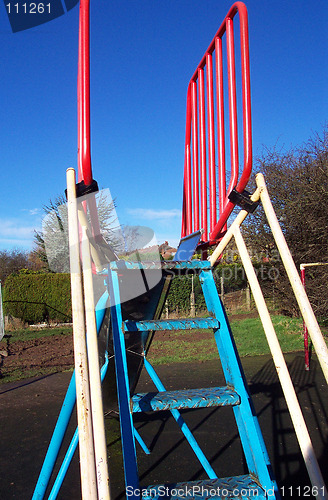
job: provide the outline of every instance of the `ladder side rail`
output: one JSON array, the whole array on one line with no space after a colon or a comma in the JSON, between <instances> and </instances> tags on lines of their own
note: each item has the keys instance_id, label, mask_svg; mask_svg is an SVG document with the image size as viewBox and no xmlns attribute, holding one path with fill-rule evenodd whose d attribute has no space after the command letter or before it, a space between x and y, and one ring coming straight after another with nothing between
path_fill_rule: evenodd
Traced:
<instances>
[{"instance_id":1,"label":"ladder side rail","mask_svg":"<svg viewBox=\"0 0 328 500\"><path fill-rule=\"evenodd\" d=\"M238 353L222 303L219 297L211 270L203 270L200 275L200 281L208 310L220 321L220 328L214 332L215 339L223 370L227 384L232 386L234 390L238 393L241 399L241 404L233 407L233 409L249 471L257 477L262 487L269 491L274 490L274 498L280 499L280 497L276 483L272 478L272 469L258 421L255 414L241 365ZM264 460L257 460L261 456Z\"/></svg>"},{"instance_id":2,"label":"ladder side rail","mask_svg":"<svg viewBox=\"0 0 328 500\"><path fill-rule=\"evenodd\" d=\"M227 220L235 205L227 198L234 187L240 193L245 188L251 173L252 162L251 111L248 27L247 10L243 2L236 2L231 8L198 66L188 85L186 123L184 174L184 193L182 223L182 237L199 229L200 222L205 230L202 239L203 243L214 244L226 227ZM243 168L239 179L237 99L233 19L238 11L240 20L241 65L243 149L244 153ZM228 100L229 114L231 173L228 189L226 189L225 141L222 38L226 33L227 45ZM218 178L216 181L216 158L215 135L217 135L217 148ZM217 134L215 130L214 121L215 107L217 116ZM215 59L215 76L213 79L213 55ZM217 208L217 181L218 180L219 205ZM206 99L205 92L204 75L206 75ZM217 223L217 211L220 215ZM215 90L216 102L214 96L214 86Z\"/></svg>"},{"instance_id":3,"label":"ladder side rail","mask_svg":"<svg viewBox=\"0 0 328 500\"><path fill-rule=\"evenodd\" d=\"M140 499L139 479L137 465L137 460L134 435L134 428L130 406L130 390L125 345L124 332L122 326L123 324L120 300L120 289L118 273L108 268L108 285L110 301L111 320L113 337L117 389L119 405L121 433L125 480L126 488L129 488L129 498L136 500Z\"/></svg>"}]
</instances>

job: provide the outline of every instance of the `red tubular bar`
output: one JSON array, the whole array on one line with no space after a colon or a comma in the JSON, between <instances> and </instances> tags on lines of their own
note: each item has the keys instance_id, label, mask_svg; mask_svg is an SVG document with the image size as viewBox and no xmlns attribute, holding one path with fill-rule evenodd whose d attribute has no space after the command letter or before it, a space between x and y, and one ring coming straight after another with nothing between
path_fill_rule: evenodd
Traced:
<instances>
[{"instance_id":1,"label":"red tubular bar","mask_svg":"<svg viewBox=\"0 0 328 500\"><path fill-rule=\"evenodd\" d=\"M217 116L218 138L218 150L219 192L219 213L222 214L224 207L226 192L226 174L225 151L224 110L224 99L223 76L223 66L222 43L222 39L216 36L215 42L216 64L217 98L217 110L218 108ZM216 217L215 221L211 227L211 232L212 232L216 223Z\"/></svg>"},{"instance_id":2,"label":"red tubular bar","mask_svg":"<svg viewBox=\"0 0 328 500\"><path fill-rule=\"evenodd\" d=\"M207 196L206 187L207 183L206 166L206 134L205 111L205 98L204 75L204 70L199 68L199 110L200 132L200 168L201 176L200 174L201 184L201 225L204 230L204 233L201 238L205 241L207 240Z\"/></svg>"},{"instance_id":3,"label":"red tubular bar","mask_svg":"<svg viewBox=\"0 0 328 500\"><path fill-rule=\"evenodd\" d=\"M93 178L91 160L90 108L90 12L90 0L80 0L79 21L79 39L78 62L77 96L78 104L78 182L84 181L85 185L88 186L92 183ZM97 238L100 236L100 229L96 201L95 197L89 197L87 204L88 204L92 225L93 236ZM84 209L87 210L86 204L84 203Z\"/></svg>"},{"instance_id":4,"label":"red tubular bar","mask_svg":"<svg viewBox=\"0 0 328 500\"><path fill-rule=\"evenodd\" d=\"M234 34L233 31L233 20L227 17L226 24L227 48L228 72L229 104L230 114L230 143L231 165L231 177L228 189L229 193L236 184L238 177L239 158L238 151L238 134L237 111L236 79L235 62Z\"/></svg>"},{"instance_id":5,"label":"red tubular bar","mask_svg":"<svg viewBox=\"0 0 328 500\"><path fill-rule=\"evenodd\" d=\"M84 180L86 185L90 185L92 181L91 152L90 141L90 70L89 15L89 0L80 0L79 35L78 77L78 181Z\"/></svg>"},{"instance_id":6,"label":"red tubular bar","mask_svg":"<svg viewBox=\"0 0 328 500\"><path fill-rule=\"evenodd\" d=\"M216 222L216 183L215 160L215 138L214 115L214 105L213 82L213 63L211 54L207 54L206 62L207 76L207 113L208 135L209 163L209 178L210 190L209 194L210 200L209 199L210 217L210 231L212 231ZM207 233L206 235L206 241L207 239Z\"/></svg>"},{"instance_id":7,"label":"red tubular bar","mask_svg":"<svg viewBox=\"0 0 328 500\"><path fill-rule=\"evenodd\" d=\"M190 126L186 128L185 148L184 165L184 181L183 204L183 213L192 214L192 196L191 173L191 154L190 150L191 134ZM192 217L182 217L182 237L192 233ZM187 118L186 116L187 123L191 123L191 88L189 85L187 95Z\"/></svg>"},{"instance_id":8,"label":"red tubular bar","mask_svg":"<svg viewBox=\"0 0 328 500\"><path fill-rule=\"evenodd\" d=\"M203 243L210 245L216 243L225 228L228 219L234 207L228 197L232 189L243 192L251 175L252 161L250 82L248 30L247 10L245 5L238 1L232 6L198 66L188 85L187 104L184 174L184 191L182 237L200 228L200 221L204 230ZM239 177L239 159L236 76L233 19L238 11L240 22L241 66L243 145L243 167ZM228 190L226 186L225 108L224 95L223 60L222 38L225 33L227 50L227 73L229 120L231 171ZM218 187L219 201L217 204L216 177L216 162L218 166ZM213 79L213 55L215 51L215 83ZM216 103L214 97L214 84L216 93ZM201 204L199 207L199 192L201 196ZM210 235L207 234L209 220ZM215 132L215 111L217 115ZM219 219L217 222L217 212L219 212ZM206 74L206 86L204 80Z\"/></svg>"},{"instance_id":9,"label":"red tubular bar","mask_svg":"<svg viewBox=\"0 0 328 500\"><path fill-rule=\"evenodd\" d=\"M193 168L193 204L194 208L193 219L194 223L193 230L194 232L199 230L199 173L198 150L198 122L197 115L198 111L197 100L197 86L196 82L192 82L191 86L192 104L192 132Z\"/></svg>"}]
</instances>

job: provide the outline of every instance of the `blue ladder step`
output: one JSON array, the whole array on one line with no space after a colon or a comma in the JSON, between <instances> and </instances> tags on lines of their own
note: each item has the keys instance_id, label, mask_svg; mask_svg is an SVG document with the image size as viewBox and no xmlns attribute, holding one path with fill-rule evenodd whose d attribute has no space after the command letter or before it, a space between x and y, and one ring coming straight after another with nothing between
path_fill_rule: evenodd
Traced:
<instances>
[{"instance_id":1,"label":"blue ladder step","mask_svg":"<svg viewBox=\"0 0 328 500\"><path fill-rule=\"evenodd\" d=\"M127 333L127 331L144 331L167 330L175 330L198 329L216 329L220 327L220 323L217 319L210 317L206 318L197 318L189 319L160 320L134 321L128 320L124 322L124 329Z\"/></svg>"},{"instance_id":2,"label":"blue ladder step","mask_svg":"<svg viewBox=\"0 0 328 500\"><path fill-rule=\"evenodd\" d=\"M219 479L211 479L188 482L184 482L166 485L157 485L149 486L142 491L142 500L184 500L206 500L213 499L230 500L234 499L239 500L244 500L253 499L262 500L267 498L267 494L252 475L244 475L240 476L230 477Z\"/></svg>"},{"instance_id":3,"label":"blue ladder step","mask_svg":"<svg viewBox=\"0 0 328 500\"><path fill-rule=\"evenodd\" d=\"M234 406L240 404L240 396L232 389L227 386L222 387L217 387L198 389L192 389L160 392L138 393L134 394L131 400L131 409L133 413L154 411L162 411L176 409L199 408L218 406Z\"/></svg>"}]
</instances>

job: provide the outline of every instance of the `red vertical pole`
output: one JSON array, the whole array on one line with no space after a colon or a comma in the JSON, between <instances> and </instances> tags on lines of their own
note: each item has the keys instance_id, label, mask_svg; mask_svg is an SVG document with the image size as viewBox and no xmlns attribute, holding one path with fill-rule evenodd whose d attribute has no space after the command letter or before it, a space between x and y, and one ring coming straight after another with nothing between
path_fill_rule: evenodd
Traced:
<instances>
[{"instance_id":1,"label":"red vertical pole","mask_svg":"<svg viewBox=\"0 0 328 500\"><path fill-rule=\"evenodd\" d=\"M217 204L216 195L216 187L215 154L215 136L214 113L214 100L213 77L213 60L211 54L207 53L206 56L206 73L207 95L207 119L208 141L209 163L209 196L210 218L210 231L212 231L216 223L216 202Z\"/></svg>"},{"instance_id":2,"label":"red vertical pole","mask_svg":"<svg viewBox=\"0 0 328 500\"><path fill-rule=\"evenodd\" d=\"M83 181L87 187L92 183L93 178L91 160L91 144L90 121L90 25L90 4L89 0L80 0L79 35L78 68L77 96L78 100L78 181ZM92 231L94 236L100 235L100 229L95 196L88 198L88 205L92 222ZM88 210L84 202L84 211Z\"/></svg>"},{"instance_id":3,"label":"red vertical pole","mask_svg":"<svg viewBox=\"0 0 328 500\"><path fill-rule=\"evenodd\" d=\"M192 146L193 178L193 221L194 225L193 230L195 231L199 230L199 173L198 150L198 118L197 95L197 84L194 80L191 84L191 91L192 113Z\"/></svg>"},{"instance_id":4,"label":"red vertical pole","mask_svg":"<svg viewBox=\"0 0 328 500\"><path fill-rule=\"evenodd\" d=\"M186 127L185 138L185 146L184 169L184 192L182 222L182 231L181 236L183 237L187 235L192 233L192 194L191 171L191 157L190 153L191 133L191 87L189 84L187 95Z\"/></svg>"},{"instance_id":5,"label":"red vertical pole","mask_svg":"<svg viewBox=\"0 0 328 500\"><path fill-rule=\"evenodd\" d=\"M305 362L305 370L309 372L310 367L309 366L309 355L308 336L308 331L305 323L303 319L304 344ZM301 264L301 277L302 283L305 289L305 269Z\"/></svg>"},{"instance_id":6,"label":"red vertical pole","mask_svg":"<svg viewBox=\"0 0 328 500\"><path fill-rule=\"evenodd\" d=\"M221 217L225 205L226 197L226 176L225 153L225 138L224 115L224 101L223 78L223 66L222 43L222 39L218 37L215 40L216 66L216 81L217 103L217 118L218 140L218 168L219 176L218 180L219 184L219 212ZM211 229L213 232L214 226Z\"/></svg>"},{"instance_id":7,"label":"red vertical pole","mask_svg":"<svg viewBox=\"0 0 328 500\"><path fill-rule=\"evenodd\" d=\"M204 231L202 238L203 241L207 241L208 234L207 221L207 184L206 161L206 132L205 109L205 95L204 72L203 68L198 70L199 92L199 116L200 138L200 172L201 210L201 226Z\"/></svg>"},{"instance_id":8,"label":"red vertical pole","mask_svg":"<svg viewBox=\"0 0 328 500\"><path fill-rule=\"evenodd\" d=\"M233 26L233 22L231 18L226 18L226 25L227 47L228 78L229 98L230 122L230 141L231 163L231 176L228 191L228 195L237 183L238 177L238 165L239 161L238 152L238 136L237 113L236 83L235 60L234 39Z\"/></svg>"},{"instance_id":9,"label":"red vertical pole","mask_svg":"<svg viewBox=\"0 0 328 500\"><path fill-rule=\"evenodd\" d=\"M90 141L90 64L89 21L89 0L80 0L80 7L79 30L79 46L78 69L78 181L84 180L86 185L90 185L92 181L91 152Z\"/></svg>"},{"instance_id":10,"label":"red vertical pole","mask_svg":"<svg viewBox=\"0 0 328 500\"><path fill-rule=\"evenodd\" d=\"M238 7L240 18L240 35L241 57L242 93L243 103L243 131L244 153L244 163L243 170L236 189L240 192L242 192L246 186L252 169L252 134L251 111L250 73L249 48L248 23L248 16L246 6L239 2Z\"/></svg>"},{"instance_id":11,"label":"red vertical pole","mask_svg":"<svg viewBox=\"0 0 328 500\"><path fill-rule=\"evenodd\" d=\"M184 186L185 194L184 204L185 202L184 210L184 214L183 218L185 231L182 235L183 237L192 233L192 202L191 179L191 162L190 149L190 145L187 145L185 151L185 182Z\"/></svg>"}]
</instances>

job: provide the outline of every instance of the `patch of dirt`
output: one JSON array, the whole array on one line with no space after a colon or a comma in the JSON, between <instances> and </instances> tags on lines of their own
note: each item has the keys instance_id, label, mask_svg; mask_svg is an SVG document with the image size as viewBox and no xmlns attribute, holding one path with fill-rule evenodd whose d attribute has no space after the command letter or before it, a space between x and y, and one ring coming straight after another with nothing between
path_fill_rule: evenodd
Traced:
<instances>
[{"instance_id":1,"label":"patch of dirt","mask_svg":"<svg viewBox=\"0 0 328 500\"><path fill-rule=\"evenodd\" d=\"M259 316L257 311L252 311L254 312L235 314L227 314L229 321L243 320L246 319L252 318L256 318Z\"/></svg>"},{"instance_id":2,"label":"patch of dirt","mask_svg":"<svg viewBox=\"0 0 328 500\"><path fill-rule=\"evenodd\" d=\"M11 374L21 372L20 378L28 377L37 373L42 374L53 372L59 372L67 370L73 367L74 363L74 356L72 335L59 335L28 340L12 342L7 338L7 347L0 350L0 382L6 382L9 378ZM165 342L178 339L177 334L169 331L157 331L151 350L153 355L161 354L164 355L167 348ZM205 339L209 340L213 339L212 331L203 331L191 330L183 333L185 341L196 344L200 341ZM243 314L228 314L230 320L242 320L246 318L252 318L258 316L256 311Z\"/></svg>"},{"instance_id":3,"label":"patch of dirt","mask_svg":"<svg viewBox=\"0 0 328 500\"><path fill-rule=\"evenodd\" d=\"M59 335L34 339L23 341L8 342L6 350L1 351L0 377L4 383L11 373L21 371L22 373L34 370L46 373L48 371L61 371L69 369L73 367L74 361L72 335Z\"/></svg>"}]
</instances>

